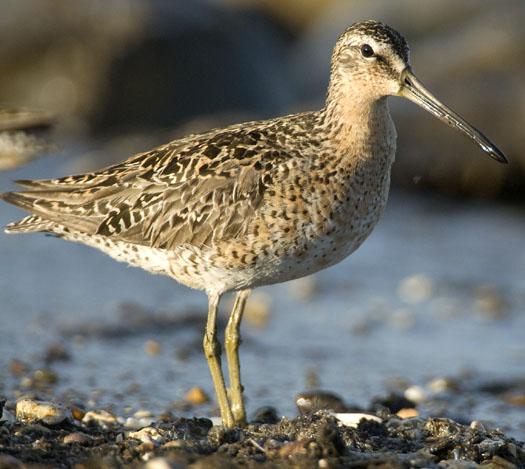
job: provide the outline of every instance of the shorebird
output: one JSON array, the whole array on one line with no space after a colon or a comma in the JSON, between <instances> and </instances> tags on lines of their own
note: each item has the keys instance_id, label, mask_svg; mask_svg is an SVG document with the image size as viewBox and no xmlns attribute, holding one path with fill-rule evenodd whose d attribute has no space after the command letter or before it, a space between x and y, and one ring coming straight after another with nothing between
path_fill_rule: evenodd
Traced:
<instances>
[{"instance_id":1,"label":"shorebird","mask_svg":"<svg viewBox=\"0 0 525 469\"><path fill-rule=\"evenodd\" d=\"M404 38L389 26L375 21L364 21L352 25L340 36L333 51L330 80L325 106L319 111L294 114L269 120L245 123L186 137L132 157L119 164L91 173L52 179L16 181L30 190L1 194L3 199L32 213L21 220L7 225L6 232L46 232L97 248L116 259L155 273L168 275L182 284L205 291L210 301L203 345L213 381L223 425L229 428L246 423L241 383L239 356L240 324L248 295L254 287L282 282L311 274L341 261L358 248L375 226L386 204L396 146L396 131L387 106L387 96L402 96L416 103L449 125L467 135L495 160L506 164L507 158L490 140L434 97L414 75L409 62L409 48ZM220 298L227 292L236 292L236 300L225 331L225 345L229 371L229 391L226 387L221 364L221 347L216 334L216 315Z\"/></svg>"}]
</instances>

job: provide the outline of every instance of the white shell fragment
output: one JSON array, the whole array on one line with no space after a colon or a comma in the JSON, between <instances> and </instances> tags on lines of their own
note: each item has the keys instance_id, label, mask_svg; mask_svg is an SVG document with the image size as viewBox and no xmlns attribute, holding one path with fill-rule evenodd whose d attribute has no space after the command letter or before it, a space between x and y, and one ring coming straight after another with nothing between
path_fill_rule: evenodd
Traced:
<instances>
[{"instance_id":1,"label":"white shell fragment","mask_svg":"<svg viewBox=\"0 0 525 469\"><path fill-rule=\"evenodd\" d=\"M374 415L362 413L332 413L332 415L338 419L342 424L349 427L356 428L361 420L369 420L377 422L382 424L382 419Z\"/></svg>"}]
</instances>

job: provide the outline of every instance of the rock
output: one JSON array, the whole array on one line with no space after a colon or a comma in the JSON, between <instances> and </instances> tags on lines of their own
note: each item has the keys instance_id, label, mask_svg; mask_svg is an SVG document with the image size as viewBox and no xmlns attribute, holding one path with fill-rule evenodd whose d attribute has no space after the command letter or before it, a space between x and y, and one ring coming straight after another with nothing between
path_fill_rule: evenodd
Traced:
<instances>
[{"instance_id":1,"label":"rock","mask_svg":"<svg viewBox=\"0 0 525 469\"><path fill-rule=\"evenodd\" d=\"M91 436L85 433L78 431L79 432L75 432L65 435L63 439L63 443L66 444L71 444L86 445L92 442L93 442L94 438Z\"/></svg>"},{"instance_id":2,"label":"rock","mask_svg":"<svg viewBox=\"0 0 525 469\"><path fill-rule=\"evenodd\" d=\"M53 385L58 382L58 378L57 374L53 371L48 369L37 369L33 374L33 382L36 387L41 388Z\"/></svg>"},{"instance_id":3,"label":"rock","mask_svg":"<svg viewBox=\"0 0 525 469\"><path fill-rule=\"evenodd\" d=\"M360 422L363 420L373 421L378 423L382 423L382 419L374 415L362 413L334 413L333 415L344 425L353 428L357 428Z\"/></svg>"},{"instance_id":4,"label":"rock","mask_svg":"<svg viewBox=\"0 0 525 469\"><path fill-rule=\"evenodd\" d=\"M300 414L304 414L313 413L319 410L328 410L336 412L343 412L347 411L347 406L342 398L337 394L327 391L318 390L314 391L304 392L296 395L295 402Z\"/></svg>"},{"instance_id":5,"label":"rock","mask_svg":"<svg viewBox=\"0 0 525 469\"><path fill-rule=\"evenodd\" d=\"M429 392L422 387L417 385L414 385L407 388L404 393L405 398L417 404L426 401L429 397Z\"/></svg>"},{"instance_id":6,"label":"rock","mask_svg":"<svg viewBox=\"0 0 525 469\"><path fill-rule=\"evenodd\" d=\"M139 440L143 443L153 444L157 444L162 443L163 437L156 428L152 427L146 427L134 432L128 432L126 437Z\"/></svg>"},{"instance_id":7,"label":"rock","mask_svg":"<svg viewBox=\"0 0 525 469\"><path fill-rule=\"evenodd\" d=\"M314 274L291 281L289 285L290 296L295 299L301 301L308 301L312 299L319 290L317 278Z\"/></svg>"},{"instance_id":8,"label":"rock","mask_svg":"<svg viewBox=\"0 0 525 469\"><path fill-rule=\"evenodd\" d=\"M277 413L277 410L273 407L269 406L265 406L256 410L252 418L252 423L269 424L276 424L279 420Z\"/></svg>"},{"instance_id":9,"label":"rock","mask_svg":"<svg viewBox=\"0 0 525 469\"><path fill-rule=\"evenodd\" d=\"M419 413L417 409L413 408L404 408L395 413L397 414L396 415L402 419L414 418L419 416Z\"/></svg>"},{"instance_id":10,"label":"rock","mask_svg":"<svg viewBox=\"0 0 525 469\"><path fill-rule=\"evenodd\" d=\"M477 420L475 420L470 423L470 428L474 430L477 430L482 432L486 432L487 430L484 424L481 422Z\"/></svg>"},{"instance_id":11,"label":"rock","mask_svg":"<svg viewBox=\"0 0 525 469\"><path fill-rule=\"evenodd\" d=\"M84 410L79 407L75 406L72 406L71 408L71 412L73 419L80 421L83 419L86 413Z\"/></svg>"},{"instance_id":12,"label":"rock","mask_svg":"<svg viewBox=\"0 0 525 469\"><path fill-rule=\"evenodd\" d=\"M139 429L150 425L156 420L152 417L143 417L139 418L135 417L128 417L128 418L122 421L123 424L126 428L131 429Z\"/></svg>"},{"instance_id":13,"label":"rock","mask_svg":"<svg viewBox=\"0 0 525 469\"><path fill-rule=\"evenodd\" d=\"M512 405L521 407L525 407L525 393L511 393L513 394L508 394L503 397L503 400L508 403Z\"/></svg>"},{"instance_id":14,"label":"rock","mask_svg":"<svg viewBox=\"0 0 525 469\"><path fill-rule=\"evenodd\" d=\"M28 365L21 361L16 359L12 359L9 366L11 374L16 377L20 377L26 373L27 373L28 369Z\"/></svg>"},{"instance_id":15,"label":"rock","mask_svg":"<svg viewBox=\"0 0 525 469\"><path fill-rule=\"evenodd\" d=\"M109 429L117 427L119 424L116 416L107 411L103 410L93 410L87 412L82 419L82 423L89 425L96 425L102 427L100 428Z\"/></svg>"},{"instance_id":16,"label":"rock","mask_svg":"<svg viewBox=\"0 0 525 469\"><path fill-rule=\"evenodd\" d=\"M175 466L172 466L166 458L162 457L158 457L150 460L144 465L144 469L171 469Z\"/></svg>"},{"instance_id":17,"label":"rock","mask_svg":"<svg viewBox=\"0 0 525 469\"><path fill-rule=\"evenodd\" d=\"M414 407L414 401L408 399L404 396L396 393L391 393L383 397L378 397L373 399L369 410L375 411L378 407L378 406L387 408L391 413L398 413L401 409L412 408Z\"/></svg>"},{"instance_id":18,"label":"rock","mask_svg":"<svg viewBox=\"0 0 525 469\"><path fill-rule=\"evenodd\" d=\"M398 296L403 301L410 304L417 304L428 300L433 295L433 285L430 278L422 274L418 274L404 278L400 283L398 287Z\"/></svg>"},{"instance_id":19,"label":"rock","mask_svg":"<svg viewBox=\"0 0 525 469\"><path fill-rule=\"evenodd\" d=\"M18 459L10 455L4 454L0 454L0 469L24 469L28 467L28 466L23 463Z\"/></svg>"},{"instance_id":20,"label":"rock","mask_svg":"<svg viewBox=\"0 0 525 469\"><path fill-rule=\"evenodd\" d=\"M194 386L186 393L185 397L185 401L193 405L202 405L211 401L209 397L202 388L198 386Z\"/></svg>"},{"instance_id":21,"label":"rock","mask_svg":"<svg viewBox=\"0 0 525 469\"><path fill-rule=\"evenodd\" d=\"M475 294L475 306L481 313L489 319L501 319L507 316L509 309L509 304L495 285L484 285L477 288Z\"/></svg>"},{"instance_id":22,"label":"rock","mask_svg":"<svg viewBox=\"0 0 525 469\"><path fill-rule=\"evenodd\" d=\"M56 425L66 420L71 416L68 410L62 406L51 402L39 401L31 399L20 399L16 404L16 419L24 421L41 421L46 424L51 425Z\"/></svg>"},{"instance_id":23,"label":"rock","mask_svg":"<svg viewBox=\"0 0 525 469\"><path fill-rule=\"evenodd\" d=\"M152 340L147 340L145 344L145 349L149 356L156 356L160 354L162 350L162 346L161 345L158 341Z\"/></svg>"},{"instance_id":24,"label":"rock","mask_svg":"<svg viewBox=\"0 0 525 469\"><path fill-rule=\"evenodd\" d=\"M251 326L257 328L262 328L267 325L271 312L272 297L266 293L257 291L251 294L246 304L244 315L244 321Z\"/></svg>"},{"instance_id":25,"label":"rock","mask_svg":"<svg viewBox=\"0 0 525 469\"><path fill-rule=\"evenodd\" d=\"M63 345L59 343L57 343L49 346L46 351L44 355L44 360L46 364L50 364L56 362L62 362L71 360L71 355Z\"/></svg>"}]
</instances>

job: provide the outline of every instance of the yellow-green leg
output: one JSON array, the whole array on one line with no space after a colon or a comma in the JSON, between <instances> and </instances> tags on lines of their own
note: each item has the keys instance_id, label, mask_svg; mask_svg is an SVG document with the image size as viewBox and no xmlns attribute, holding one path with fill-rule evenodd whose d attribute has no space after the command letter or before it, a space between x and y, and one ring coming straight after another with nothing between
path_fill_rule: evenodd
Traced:
<instances>
[{"instance_id":1,"label":"yellow-green leg","mask_svg":"<svg viewBox=\"0 0 525 469\"><path fill-rule=\"evenodd\" d=\"M238 349L241 341L240 336L240 325L245 307L246 302L251 290L242 290L237 293L234 306L227 325L225 333L225 346L228 363L230 387L231 410L236 425L244 425L246 422L246 416L242 393L242 387L240 373L240 365Z\"/></svg>"},{"instance_id":2,"label":"yellow-green leg","mask_svg":"<svg viewBox=\"0 0 525 469\"><path fill-rule=\"evenodd\" d=\"M234 428L234 421L228 398L221 366L221 347L216 335L216 319L218 304L220 299L220 295L208 295L209 307L205 335L204 334L203 347L210 370L220 410L223 425L228 428Z\"/></svg>"}]
</instances>

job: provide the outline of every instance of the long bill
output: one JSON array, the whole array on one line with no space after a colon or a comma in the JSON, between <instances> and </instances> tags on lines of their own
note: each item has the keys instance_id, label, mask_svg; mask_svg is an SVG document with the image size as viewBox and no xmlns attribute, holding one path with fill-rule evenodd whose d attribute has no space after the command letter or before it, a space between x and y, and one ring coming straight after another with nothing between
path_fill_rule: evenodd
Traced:
<instances>
[{"instance_id":1,"label":"long bill","mask_svg":"<svg viewBox=\"0 0 525 469\"><path fill-rule=\"evenodd\" d=\"M402 81L402 86L398 94L412 101L420 106L444 122L451 127L457 129L466 135L471 139L485 152L492 158L501 163L508 163L508 158L489 139L460 116L442 103L427 90L423 85L415 76L410 68L406 68L403 72L401 77Z\"/></svg>"}]
</instances>

